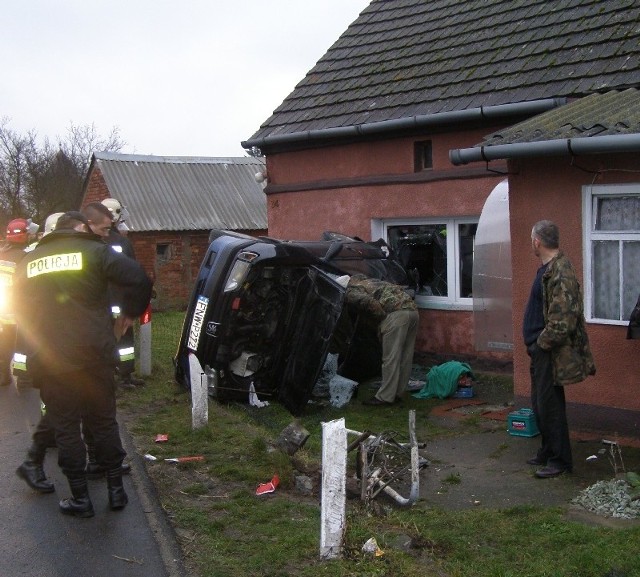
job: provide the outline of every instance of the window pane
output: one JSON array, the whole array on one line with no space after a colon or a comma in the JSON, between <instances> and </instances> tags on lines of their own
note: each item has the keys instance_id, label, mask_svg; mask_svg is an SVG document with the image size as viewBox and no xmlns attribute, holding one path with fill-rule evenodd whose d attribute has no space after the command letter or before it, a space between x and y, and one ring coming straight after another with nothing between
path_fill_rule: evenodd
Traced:
<instances>
[{"instance_id":1,"label":"window pane","mask_svg":"<svg viewBox=\"0 0 640 577\"><path fill-rule=\"evenodd\" d=\"M629 320L630 314L634 307L640 293L640 242L624 242L622 247L623 251L623 305L622 316L623 320Z\"/></svg>"},{"instance_id":2,"label":"window pane","mask_svg":"<svg viewBox=\"0 0 640 577\"><path fill-rule=\"evenodd\" d=\"M477 224L461 224L458 228L459 252L460 250L460 292L459 297L464 298L472 298L473 263L474 259L475 237L477 228Z\"/></svg>"},{"instance_id":3,"label":"window pane","mask_svg":"<svg viewBox=\"0 0 640 577\"><path fill-rule=\"evenodd\" d=\"M615 241L595 241L593 245L593 314L594 318L619 320L620 316L619 307L620 290L619 259L619 243Z\"/></svg>"},{"instance_id":4,"label":"window pane","mask_svg":"<svg viewBox=\"0 0 640 577\"><path fill-rule=\"evenodd\" d=\"M387 230L388 242L390 246L398 255L401 262L407 271L416 281L416 294L427 296L448 296L447 279L447 257L446 224L431 224L427 225L409 225L389 226Z\"/></svg>"},{"instance_id":5,"label":"window pane","mask_svg":"<svg viewBox=\"0 0 640 577\"><path fill-rule=\"evenodd\" d=\"M636 195L634 196L620 197L606 196L598 197L596 207L597 211L595 229L603 231L630 231L637 232L640 228L640 196Z\"/></svg>"}]
</instances>

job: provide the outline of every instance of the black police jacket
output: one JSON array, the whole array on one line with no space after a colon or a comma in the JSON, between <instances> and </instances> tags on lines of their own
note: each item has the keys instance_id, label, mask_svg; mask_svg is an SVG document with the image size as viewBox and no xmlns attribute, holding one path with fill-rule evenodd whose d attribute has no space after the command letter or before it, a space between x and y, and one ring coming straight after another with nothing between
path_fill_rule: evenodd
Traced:
<instances>
[{"instance_id":1,"label":"black police jacket","mask_svg":"<svg viewBox=\"0 0 640 577\"><path fill-rule=\"evenodd\" d=\"M139 263L113 250L96 235L68 230L56 230L43 238L34 250L27 254L18 265L14 279L17 319L20 343L27 356L27 370L34 377L117 363L118 358L107 288L110 283L118 286L123 296L121 307L123 314L133 318L142 314L149 302L153 284Z\"/></svg>"}]
</instances>

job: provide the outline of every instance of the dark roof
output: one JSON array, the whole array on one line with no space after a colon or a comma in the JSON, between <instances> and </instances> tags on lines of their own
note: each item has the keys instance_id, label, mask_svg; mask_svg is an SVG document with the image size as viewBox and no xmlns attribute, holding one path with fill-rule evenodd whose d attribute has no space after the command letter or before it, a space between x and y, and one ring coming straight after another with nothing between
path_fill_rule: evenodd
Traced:
<instances>
[{"instance_id":1,"label":"dark roof","mask_svg":"<svg viewBox=\"0 0 640 577\"><path fill-rule=\"evenodd\" d=\"M469 162L522 157L598 154L640 151L640 90L632 88L623 91L612 91L602 94L593 94L488 135L482 142L471 148L450 150L450 159L455 164L465 164Z\"/></svg>"},{"instance_id":2,"label":"dark roof","mask_svg":"<svg viewBox=\"0 0 640 577\"><path fill-rule=\"evenodd\" d=\"M578 97L601 91L640 86L640 2L635 0L406 0L373 0L261 127L244 146L266 144L263 139L304 134L306 138L323 137L315 132L413 117L561 97Z\"/></svg>"},{"instance_id":3,"label":"dark roof","mask_svg":"<svg viewBox=\"0 0 640 577\"><path fill-rule=\"evenodd\" d=\"M480 145L488 146L502 144L594 137L598 136L640 133L640 91L636 89L628 89L622 92L613 91L603 94L594 94L571 103L496 132L486 137Z\"/></svg>"},{"instance_id":4,"label":"dark roof","mask_svg":"<svg viewBox=\"0 0 640 577\"><path fill-rule=\"evenodd\" d=\"M96 152L88 175L97 167L103 175L111 197L118 199L126 207L128 215L126 223L132 231L185 230L208 230L215 228L238 230L267 230L266 198L262 186L255 180L255 174L264 171L263 159L251 157L223 158L147 156L104 152Z\"/></svg>"}]
</instances>

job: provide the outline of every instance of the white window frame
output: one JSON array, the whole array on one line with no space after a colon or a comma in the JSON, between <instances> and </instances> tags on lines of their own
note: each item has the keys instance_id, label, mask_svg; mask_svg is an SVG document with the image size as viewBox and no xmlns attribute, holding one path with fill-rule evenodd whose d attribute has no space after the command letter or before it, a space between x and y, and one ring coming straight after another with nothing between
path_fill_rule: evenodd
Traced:
<instances>
[{"instance_id":1,"label":"white window frame","mask_svg":"<svg viewBox=\"0 0 640 577\"><path fill-rule=\"evenodd\" d=\"M602 319L593 316L593 297L592 242L601 240L640 241L640 230L636 232L596 231L595 226L596 212L594 207L598 198L604 196L623 196L640 195L640 183L632 184L594 185L583 186L583 260L584 294L585 302L584 311L586 321L596 324L628 326L628 320ZM622 261L622 251L619 251L620 259L620 301L622 305L622 274L623 270Z\"/></svg>"},{"instance_id":2,"label":"white window frame","mask_svg":"<svg viewBox=\"0 0 640 577\"><path fill-rule=\"evenodd\" d=\"M445 224L447 229L447 277L448 297L436 296L416 295L415 300L418 307L423 308L454 310L473 310L473 298L462 298L457 296L460 292L460 255L458 229L458 225L479 224L479 217L470 217L459 216L455 217L403 218L377 219L372 219L371 223L372 239L382 238L388 243L388 236L387 231L389 227L407 225L422 225Z\"/></svg>"}]
</instances>

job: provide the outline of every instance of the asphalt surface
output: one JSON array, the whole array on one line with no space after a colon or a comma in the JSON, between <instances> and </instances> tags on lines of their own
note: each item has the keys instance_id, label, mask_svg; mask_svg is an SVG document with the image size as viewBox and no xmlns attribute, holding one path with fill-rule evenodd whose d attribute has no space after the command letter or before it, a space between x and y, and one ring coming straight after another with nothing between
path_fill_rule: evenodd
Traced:
<instances>
[{"instance_id":1,"label":"asphalt surface","mask_svg":"<svg viewBox=\"0 0 640 577\"><path fill-rule=\"evenodd\" d=\"M31 433L38 421L40 405L38 390L11 386L0 387L0 510L0 577L67 577L73 575L85 577L182 577L184 572L174 534L158 504L153 488L146 474L141 458L133 453L131 440L124 429L121 433L132 471L125 479L125 486L130 502L123 511L109 510L105 479L89 481L89 489L96 513L93 518L83 519L63 515L58 508L59 500L70 496L68 485L57 464L57 450L49 449L45 463L45 472L55 484L55 493L39 495L14 473L24 458L31 441Z\"/></svg>"}]
</instances>

